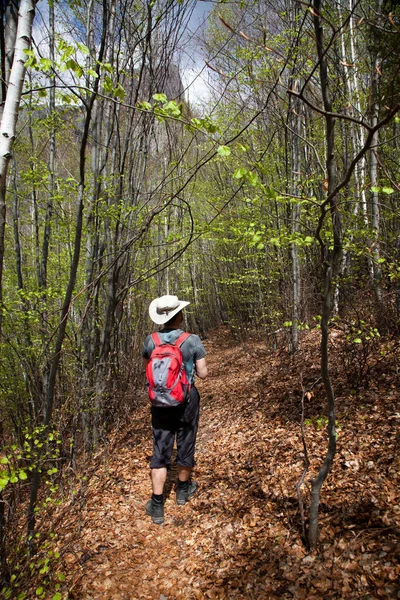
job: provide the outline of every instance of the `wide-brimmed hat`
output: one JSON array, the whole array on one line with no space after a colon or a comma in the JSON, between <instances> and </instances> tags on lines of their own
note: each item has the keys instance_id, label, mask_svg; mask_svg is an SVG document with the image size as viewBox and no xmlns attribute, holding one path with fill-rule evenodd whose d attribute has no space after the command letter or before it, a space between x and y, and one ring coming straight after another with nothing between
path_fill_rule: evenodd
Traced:
<instances>
[{"instance_id":1,"label":"wide-brimmed hat","mask_svg":"<svg viewBox=\"0 0 400 600\"><path fill-rule=\"evenodd\" d=\"M150 303L149 310L149 315L153 322L160 325L164 324L175 316L180 311L191 302L179 300L177 296L165 295L164 296L157 298Z\"/></svg>"}]
</instances>

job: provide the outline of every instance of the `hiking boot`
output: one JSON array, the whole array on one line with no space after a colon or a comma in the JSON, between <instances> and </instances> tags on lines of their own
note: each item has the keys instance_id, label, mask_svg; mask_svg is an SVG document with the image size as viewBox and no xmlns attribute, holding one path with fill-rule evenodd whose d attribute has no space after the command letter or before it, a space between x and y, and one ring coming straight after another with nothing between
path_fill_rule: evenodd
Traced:
<instances>
[{"instance_id":1,"label":"hiking boot","mask_svg":"<svg viewBox=\"0 0 400 600\"><path fill-rule=\"evenodd\" d=\"M196 482L192 481L193 482L187 482L187 485L183 487L179 487L177 483L176 492L176 500L178 505L183 505L193 496L197 489L198 485Z\"/></svg>"},{"instance_id":2,"label":"hiking boot","mask_svg":"<svg viewBox=\"0 0 400 600\"><path fill-rule=\"evenodd\" d=\"M146 513L152 517L153 523L160 525L164 523L164 504L155 502L151 498L146 504Z\"/></svg>"}]
</instances>

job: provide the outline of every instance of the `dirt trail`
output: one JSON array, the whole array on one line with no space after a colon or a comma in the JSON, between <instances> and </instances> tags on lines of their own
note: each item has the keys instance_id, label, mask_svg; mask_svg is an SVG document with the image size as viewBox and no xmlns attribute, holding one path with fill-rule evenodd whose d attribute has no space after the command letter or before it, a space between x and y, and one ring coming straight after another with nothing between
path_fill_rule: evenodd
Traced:
<instances>
[{"instance_id":1,"label":"dirt trail","mask_svg":"<svg viewBox=\"0 0 400 600\"><path fill-rule=\"evenodd\" d=\"M63 532L59 539L59 549L64 563L70 597L78 599L126 600L257 599L293 598L297 600L317 598L355 599L398 598L395 579L397 571L399 498L393 471L387 471L378 484L372 467L364 473L362 466L378 457L362 455L367 450L355 440L350 428L344 433L332 479L325 485L321 515L321 543L317 553L308 556L302 543L295 486L303 469L299 423L301 390L298 365L285 354L269 354L262 344L243 346L233 344L225 330L206 340L210 377L198 385L202 400L195 478L199 484L199 492L186 506L175 505L174 483L176 475L173 469L167 485L164 526L154 525L143 510L150 493L148 461L151 453L151 434L147 400L135 411L125 432L102 453L76 500L60 508ZM373 419L373 412L369 407L356 424L360 436L365 435L386 436L384 450L389 457L396 439L386 418L380 427ZM311 455L320 460L324 448L325 432L310 424L308 432ZM310 380L317 381L318 371L313 359L315 341L310 337L308 350L304 349L300 364L308 361L307 373ZM316 385L312 413L318 415L322 409ZM394 409L390 403L380 411L391 413ZM349 465L344 476L342 465L346 460ZM367 489L375 496L373 503Z\"/></svg>"}]
</instances>

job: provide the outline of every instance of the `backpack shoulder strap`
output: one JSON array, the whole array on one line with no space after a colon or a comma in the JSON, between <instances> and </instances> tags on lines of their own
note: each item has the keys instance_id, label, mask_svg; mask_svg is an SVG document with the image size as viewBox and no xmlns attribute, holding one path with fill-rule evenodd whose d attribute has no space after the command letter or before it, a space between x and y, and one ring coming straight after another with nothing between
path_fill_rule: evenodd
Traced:
<instances>
[{"instance_id":1,"label":"backpack shoulder strap","mask_svg":"<svg viewBox=\"0 0 400 600\"><path fill-rule=\"evenodd\" d=\"M184 342L191 334L187 332L185 332L181 334L174 343L175 346L181 347Z\"/></svg>"},{"instance_id":2,"label":"backpack shoulder strap","mask_svg":"<svg viewBox=\"0 0 400 600\"><path fill-rule=\"evenodd\" d=\"M156 347L161 346L162 344L162 342L157 332L153 332L155 333L152 333L151 337Z\"/></svg>"}]
</instances>

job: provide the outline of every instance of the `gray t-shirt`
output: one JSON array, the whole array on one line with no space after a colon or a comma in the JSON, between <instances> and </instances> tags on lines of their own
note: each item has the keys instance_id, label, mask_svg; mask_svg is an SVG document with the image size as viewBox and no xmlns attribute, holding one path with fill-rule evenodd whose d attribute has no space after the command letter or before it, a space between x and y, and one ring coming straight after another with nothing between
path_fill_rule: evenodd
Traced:
<instances>
[{"instance_id":1,"label":"gray t-shirt","mask_svg":"<svg viewBox=\"0 0 400 600\"><path fill-rule=\"evenodd\" d=\"M182 355L189 382L193 384L195 376L195 362L200 359L206 357L206 351L198 335L192 333L184 342L181 347ZM165 329L164 331L157 332L161 340L166 343L175 342L184 331L180 329ZM149 360L151 353L155 347L151 335L148 335L145 340L142 352L142 357Z\"/></svg>"}]
</instances>

